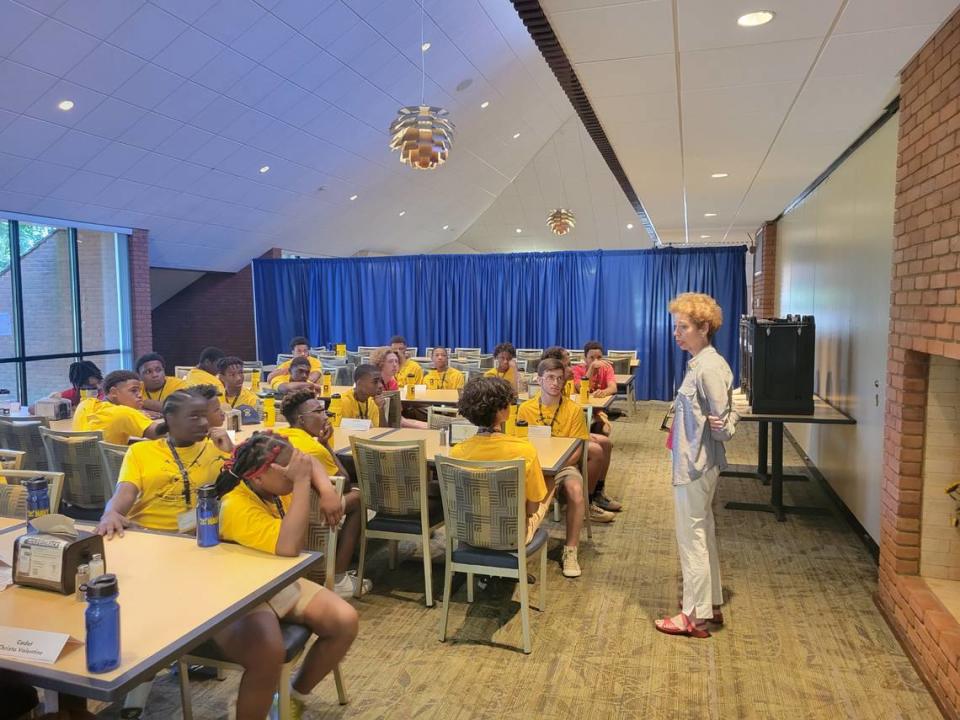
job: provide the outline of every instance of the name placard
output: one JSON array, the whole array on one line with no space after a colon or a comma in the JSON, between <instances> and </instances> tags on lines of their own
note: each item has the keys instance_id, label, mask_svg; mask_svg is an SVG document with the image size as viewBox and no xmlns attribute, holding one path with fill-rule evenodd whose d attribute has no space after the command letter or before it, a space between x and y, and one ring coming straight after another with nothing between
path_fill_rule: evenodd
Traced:
<instances>
[{"instance_id":1,"label":"name placard","mask_svg":"<svg viewBox=\"0 0 960 720\"><path fill-rule=\"evenodd\" d=\"M528 438L551 438L551 430L550 426L542 425L530 425L528 428Z\"/></svg>"},{"instance_id":2,"label":"name placard","mask_svg":"<svg viewBox=\"0 0 960 720\"><path fill-rule=\"evenodd\" d=\"M424 384L418 384L414 386L414 396L420 396L424 395L427 391L427 386Z\"/></svg>"},{"instance_id":3,"label":"name placard","mask_svg":"<svg viewBox=\"0 0 960 720\"><path fill-rule=\"evenodd\" d=\"M4 626L0 626L0 656L21 660L46 663L54 663L58 658L64 647L69 641L80 642L67 634Z\"/></svg>"},{"instance_id":4,"label":"name placard","mask_svg":"<svg viewBox=\"0 0 960 720\"><path fill-rule=\"evenodd\" d=\"M345 430L363 431L371 429L371 419L349 418L343 418L340 423L340 427Z\"/></svg>"}]
</instances>

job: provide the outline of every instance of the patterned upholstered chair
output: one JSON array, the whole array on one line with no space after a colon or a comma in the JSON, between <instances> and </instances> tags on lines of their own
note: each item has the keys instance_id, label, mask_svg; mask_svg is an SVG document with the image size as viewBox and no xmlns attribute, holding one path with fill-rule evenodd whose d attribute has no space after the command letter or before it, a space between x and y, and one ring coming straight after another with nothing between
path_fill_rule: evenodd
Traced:
<instances>
[{"instance_id":1,"label":"patterned upholstered chair","mask_svg":"<svg viewBox=\"0 0 960 720\"><path fill-rule=\"evenodd\" d=\"M457 347L454 351L454 356L462 356L466 357L471 356L475 357L481 355L481 348Z\"/></svg>"},{"instance_id":2,"label":"patterned upholstered chair","mask_svg":"<svg viewBox=\"0 0 960 720\"><path fill-rule=\"evenodd\" d=\"M450 406L428 406L427 411L427 420L429 429L442 429L452 424L459 422L468 422L466 419L459 415L456 407Z\"/></svg>"},{"instance_id":3,"label":"patterned upholstered chair","mask_svg":"<svg viewBox=\"0 0 960 720\"><path fill-rule=\"evenodd\" d=\"M545 610L548 532L543 528L538 528L530 542L526 544L525 476L523 460L483 462L472 462L437 456L435 462L440 485L446 533L443 607L439 639L445 642L453 574L458 571L467 573L467 602L473 601L473 574L478 573L517 579L520 593L523 649L526 654L531 651L529 620L529 590L527 578L527 561L539 554L540 566L539 610Z\"/></svg>"},{"instance_id":4,"label":"patterned upholstered chair","mask_svg":"<svg viewBox=\"0 0 960 720\"><path fill-rule=\"evenodd\" d=\"M605 359L610 363L613 368L614 374L621 375L630 374L630 363L632 359L629 355L621 355L619 356L609 356Z\"/></svg>"},{"instance_id":5,"label":"patterned upholstered chair","mask_svg":"<svg viewBox=\"0 0 960 720\"><path fill-rule=\"evenodd\" d=\"M102 438L101 431L59 431L41 427L39 431L47 456L48 466L51 470L64 473L65 481L61 512L76 519L98 520L103 511L106 500L113 494L103 467L98 445Z\"/></svg>"},{"instance_id":6,"label":"patterned upholstered chair","mask_svg":"<svg viewBox=\"0 0 960 720\"><path fill-rule=\"evenodd\" d=\"M25 451L0 449L0 468L14 470L21 469L23 461L26 455Z\"/></svg>"},{"instance_id":7,"label":"patterned upholstered chair","mask_svg":"<svg viewBox=\"0 0 960 720\"><path fill-rule=\"evenodd\" d=\"M354 373L356 365L349 362L331 369L333 374L332 381L333 385L342 386L352 386Z\"/></svg>"},{"instance_id":8,"label":"patterned upholstered chair","mask_svg":"<svg viewBox=\"0 0 960 720\"><path fill-rule=\"evenodd\" d=\"M426 441L377 441L350 437L357 478L361 492L361 536L357 587L359 592L364 575L367 540L371 538L385 539L391 542L391 558L393 558L397 541L419 541L423 549L423 558L426 605L433 606L431 554L429 544L433 531L443 524L441 507L431 512L427 497L427 484ZM368 520L368 509L376 511L376 515L372 520Z\"/></svg>"},{"instance_id":9,"label":"patterned upholstered chair","mask_svg":"<svg viewBox=\"0 0 960 720\"><path fill-rule=\"evenodd\" d=\"M125 456L129 446L110 443L103 441L99 441L98 446L103 468L105 472L107 481L109 483L111 496L115 492L121 467Z\"/></svg>"},{"instance_id":10,"label":"patterned upholstered chair","mask_svg":"<svg viewBox=\"0 0 960 720\"><path fill-rule=\"evenodd\" d=\"M401 416L402 408L400 390L384 391L383 394L387 401L385 417L381 419L381 426L386 427L397 428L401 428Z\"/></svg>"},{"instance_id":11,"label":"patterned upholstered chair","mask_svg":"<svg viewBox=\"0 0 960 720\"><path fill-rule=\"evenodd\" d=\"M56 513L59 506L64 479L63 473L47 471L21 470L4 470L2 474L7 484L0 484L0 516L22 519L26 519L26 508L27 492L23 484L26 480L38 477L44 477L48 482L51 511Z\"/></svg>"},{"instance_id":12,"label":"patterned upholstered chair","mask_svg":"<svg viewBox=\"0 0 960 720\"><path fill-rule=\"evenodd\" d=\"M48 470L48 465L45 450L38 431L40 427L49 427L49 420L44 417L2 417L0 421L0 447L10 450L19 450L25 453L22 463L22 467L39 470Z\"/></svg>"},{"instance_id":13,"label":"patterned upholstered chair","mask_svg":"<svg viewBox=\"0 0 960 720\"><path fill-rule=\"evenodd\" d=\"M279 709L278 720L290 720L290 684L293 671L299 663L313 632L306 626L294 623L280 622L280 628L285 650L285 656L278 685ZM309 579L322 583L329 589L333 589L337 536L337 529L328 527L320 518L318 495L314 491L311 495L310 517L306 550L325 552L323 567L319 574L312 570L306 574ZM183 720L193 720L192 704L189 680L189 666L197 665L242 671L242 667L226 660L214 641L208 640L186 655L179 657L178 662ZM344 706L348 701L339 664L332 669L339 703ZM338 495L342 495L345 479L339 475L331 478Z\"/></svg>"}]
</instances>

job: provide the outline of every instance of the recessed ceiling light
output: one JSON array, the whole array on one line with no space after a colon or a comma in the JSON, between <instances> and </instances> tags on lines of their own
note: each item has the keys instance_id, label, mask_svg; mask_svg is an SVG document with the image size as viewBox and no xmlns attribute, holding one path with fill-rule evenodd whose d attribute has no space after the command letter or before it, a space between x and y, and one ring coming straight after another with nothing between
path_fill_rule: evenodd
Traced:
<instances>
[{"instance_id":1,"label":"recessed ceiling light","mask_svg":"<svg viewBox=\"0 0 960 720\"><path fill-rule=\"evenodd\" d=\"M351 195L349 199L352 201L356 200L358 197L357 193L353 195Z\"/></svg>"},{"instance_id":2,"label":"recessed ceiling light","mask_svg":"<svg viewBox=\"0 0 960 720\"><path fill-rule=\"evenodd\" d=\"M726 178L728 177L728 173L722 172L717 172L719 173L715 173L711 174L711 178L717 179Z\"/></svg>"},{"instance_id":3,"label":"recessed ceiling light","mask_svg":"<svg viewBox=\"0 0 960 720\"><path fill-rule=\"evenodd\" d=\"M259 168L259 172L262 174L266 173L270 170L270 166L266 165L263 166Z\"/></svg>"},{"instance_id":4,"label":"recessed ceiling light","mask_svg":"<svg viewBox=\"0 0 960 720\"><path fill-rule=\"evenodd\" d=\"M522 229L520 228L516 228L515 231L518 234L522 233Z\"/></svg>"},{"instance_id":5,"label":"recessed ceiling light","mask_svg":"<svg viewBox=\"0 0 960 720\"><path fill-rule=\"evenodd\" d=\"M744 14L737 19L737 24L742 27L754 27L763 25L768 23L774 18L775 12L765 10L761 10Z\"/></svg>"},{"instance_id":6,"label":"recessed ceiling light","mask_svg":"<svg viewBox=\"0 0 960 720\"><path fill-rule=\"evenodd\" d=\"M68 111L72 110L75 106L74 102L70 100L64 100L59 102L57 106L60 110L64 111Z\"/></svg>"},{"instance_id":7,"label":"recessed ceiling light","mask_svg":"<svg viewBox=\"0 0 960 720\"><path fill-rule=\"evenodd\" d=\"M490 102L489 101L485 101L480 104L481 109L485 109L489 106Z\"/></svg>"},{"instance_id":8,"label":"recessed ceiling light","mask_svg":"<svg viewBox=\"0 0 960 720\"><path fill-rule=\"evenodd\" d=\"M405 216L406 212L405 210L401 210L398 215L401 217Z\"/></svg>"},{"instance_id":9,"label":"recessed ceiling light","mask_svg":"<svg viewBox=\"0 0 960 720\"><path fill-rule=\"evenodd\" d=\"M449 230L450 226L448 225L444 225L442 228L444 231Z\"/></svg>"},{"instance_id":10,"label":"recessed ceiling light","mask_svg":"<svg viewBox=\"0 0 960 720\"><path fill-rule=\"evenodd\" d=\"M431 42L424 42L421 46L421 52L425 52L429 50L431 46Z\"/></svg>"},{"instance_id":11,"label":"recessed ceiling light","mask_svg":"<svg viewBox=\"0 0 960 720\"><path fill-rule=\"evenodd\" d=\"M707 239L711 238L711 235L707 234L701 234L700 237L700 239Z\"/></svg>"},{"instance_id":12,"label":"recessed ceiling light","mask_svg":"<svg viewBox=\"0 0 960 720\"><path fill-rule=\"evenodd\" d=\"M716 217L717 215L717 213L713 212L706 212L705 214L704 212L704 217Z\"/></svg>"},{"instance_id":13,"label":"recessed ceiling light","mask_svg":"<svg viewBox=\"0 0 960 720\"><path fill-rule=\"evenodd\" d=\"M520 133L518 132L513 135L513 139L517 139L520 137Z\"/></svg>"},{"instance_id":14,"label":"recessed ceiling light","mask_svg":"<svg viewBox=\"0 0 960 720\"><path fill-rule=\"evenodd\" d=\"M626 229L631 230L635 227L634 226L631 222L626 225Z\"/></svg>"}]
</instances>

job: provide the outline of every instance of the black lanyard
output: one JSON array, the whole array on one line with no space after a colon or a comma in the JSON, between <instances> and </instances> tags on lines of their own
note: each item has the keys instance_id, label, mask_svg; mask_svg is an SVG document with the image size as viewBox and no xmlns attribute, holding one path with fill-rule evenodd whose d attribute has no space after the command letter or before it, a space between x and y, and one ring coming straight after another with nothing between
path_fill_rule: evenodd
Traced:
<instances>
[{"instance_id":1,"label":"black lanyard","mask_svg":"<svg viewBox=\"0 0 960 720\"><path fill-rule=\"evenodd\" d=\"M242 390L238 392L233 401L228 401L230 405L231 408L235 409L236 407L236 403L238 402L241 395Z\"/></svg>"},{"instance_id":2,"label":"black lanyard","mask_svg":"<svg viewBox=\"0 0 960 720\"><path fill-rule=\"evenodd\" d=\"M191 504L191 490L188 469L183 463L174 445L172 440L168 438L167 442L173 457L180 471L183 484L183 488L182 492L186 506L189 508ZM196 465L206 448L205 444L192 462L189 467Z\"/></svg>"},{"instance_id":3,"label":"black lanyard","mask_svg":"<svg viewBox=\"0 0 960 720\"><path fill-rule=\"evenodd\" d=\"M367 398L361 405L360 401L354 398L357 403L358 413L361 419L367 419L368 405L370 398Z\"/></svg>"},{"instance_id":4,"label":"black lanyard","mask_svg":"<svg viewBox=\"0 0 960 720\"><path fill-rule=\"evenodd\" d=\"M562 405L563 399L562 394L561 396L556 409L549 424L552 435L553 428ZM538 395L539 417L541 426L546 424L546 420L543 413L542 397Z\"/></svg>"},{"instance_id":5,"label":"black lanyard","mask_svg":"<svg viewBox=\"0 0 960 720\"><path fill-rule=\"evenodd\" d=\"M160 400L162 397L163 393L167 380L165 379L163 384L159 390L157 397L155 398L151 395L149 390L147 390L147 398L153 400L153 399Z\"/></svg>"},{"instance_id":6,"label":"black lanyard","mask_svg":"<svg viewBox=\"0 0 960 720\"><path fill-rule=\"evenodd\" d=\"M446 375L448 371L449 370L445 370L441 376L440 374L440 380L438 389L440 390L445 389L444 387Z\"/></svg>"},{"instance_id":7,"label":"black lanyard","mask_svg":"<svg viewBox=\"0 0 960 720\"><path fill-rule=\"evenodd\" d=\"M279 496L273 496L273 502L281 520L285 518L285 511ZM268 502L257 493L248 480L244 479L244 482L250 491L259 498L266 504Z\"/></svg>"}]
</instances>

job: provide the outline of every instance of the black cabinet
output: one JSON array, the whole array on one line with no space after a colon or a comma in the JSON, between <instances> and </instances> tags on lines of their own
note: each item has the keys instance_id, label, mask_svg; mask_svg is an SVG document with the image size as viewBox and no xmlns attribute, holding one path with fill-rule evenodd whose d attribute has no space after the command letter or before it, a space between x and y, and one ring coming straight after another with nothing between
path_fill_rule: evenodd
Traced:
<instances>
[{"instance_id":1,"label":"black cabinet","mask_svg":"<svg viewBox=\"0 0 960 720\"><path fill-rule=\"evenodd\" d=\"M750 316L743 316L740 321L740 347L741 387L746 395L754 413L780 413L813 414L814 355L815 349L815 325L813 316L788 316L783 319L760 319Z\"/></svg>"}]
</instances>

